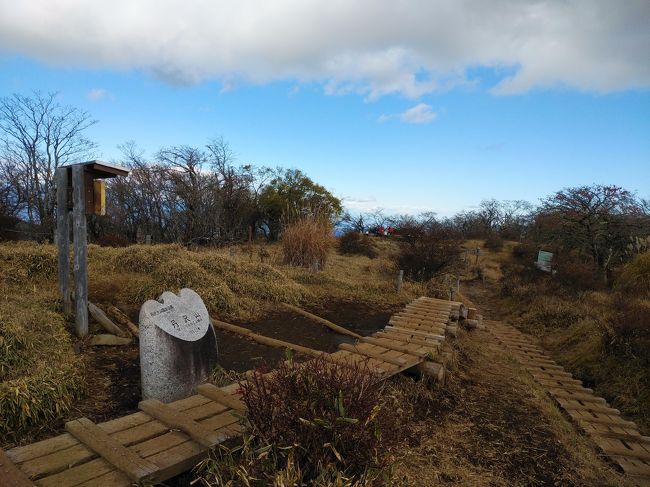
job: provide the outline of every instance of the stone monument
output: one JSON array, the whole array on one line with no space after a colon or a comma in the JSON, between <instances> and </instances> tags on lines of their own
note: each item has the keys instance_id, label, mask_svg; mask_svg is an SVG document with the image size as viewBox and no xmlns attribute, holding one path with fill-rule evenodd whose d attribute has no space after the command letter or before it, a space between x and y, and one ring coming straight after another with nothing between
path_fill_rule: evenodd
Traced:
<instances>
[{"instance_id":1,"label":"stone monument","mask_svg":"<svg viewBox=\"0 0 650 487\"><path fill-rule=\"evenodd\" d=\"M194 290L183 288L178 295L171 292L164 292L158 299L145 302L141 308L139 317L140 333L140 358L142 393L143 399L157 399L163 402L169 402L192 395L194 386L205 381L216 365L217 359L217 350L216 337L210 322L208 311L200 296Z\"/></svg>"}]
</instances>

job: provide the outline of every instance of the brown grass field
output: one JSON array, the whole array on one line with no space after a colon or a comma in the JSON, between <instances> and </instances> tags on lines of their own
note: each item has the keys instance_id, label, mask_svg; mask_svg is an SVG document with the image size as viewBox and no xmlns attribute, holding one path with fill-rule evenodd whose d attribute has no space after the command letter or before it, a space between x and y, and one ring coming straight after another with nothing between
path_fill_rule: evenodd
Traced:
<instances>
[{"instance_id":1,"label":"brown grass field","mask_svg":"<svg viewBox=\"0 0 650 487\"><path fill-rule=\"evenodd\" d=\"M537 385L481 331L465 332L455 341L452 374L444 388L403 377L391 379L402 401L418 405L402 415L407 438L386 452L391 466L387 485L448 485L489 486L532 485L626 485L623 479L599 458L593 447L574 429ZM323 271L285 265L280 245L266 246L266 263L259 263L258 248L238 247L234 256L226 249L192 251L175 245L133 246L122 248L89 247L89 299L101 307L116 305L136 321L140 305L166 291L190 286L202 296L212 315L294 343L330 351L345 339L280 307L281 302L296 304L364 335L385 325L391 313L420 295L445 297L450 282L443 279L426 283L405 282L400 294L395 293L395 244L388 239L374 239L380 255L375 259L330 253ZM56 258L54 246L11 242L0 246L0 448L23 444L60 432L65 421L84 415L97 422L134 412L139 398L138 345L96 348L73 338L70 318L60 315L56 284ZM483 254L478 261L484 280L478 278L472 257L463 278L459 300L472 301L491 319L506 318L524 330L544 334L544 342L566 366L578 370L601 359L585 307L608 306L607 295L594 294L584 298L581 320L561 329L539 331L538 324L531 319L531 306L498 297L498 282L515 243L507 243L500 252ZM283 358L282 350L268 348L226 333L218 333L222 379L265 363L272 364ZM631 367L619 381L605 379L593 387L647 429L647 406L638 390L646 376L630 381L637 371ZM471 247L481 243L469 241L464 246ZM189 476L174 485L184 485ZM98 330L91 322L91 333Z\"/></svg>"}]
</instances>

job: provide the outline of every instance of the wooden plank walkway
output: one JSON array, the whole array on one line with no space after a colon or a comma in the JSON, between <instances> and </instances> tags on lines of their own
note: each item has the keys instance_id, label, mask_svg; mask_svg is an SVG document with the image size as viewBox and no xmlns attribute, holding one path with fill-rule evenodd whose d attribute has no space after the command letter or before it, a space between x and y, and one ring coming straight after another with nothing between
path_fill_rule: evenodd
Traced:
<instances>
[{"instance_id":1,"label":"wooden plank walkway","mask_svg":"<svg viewBox=\"0 0 650 487\"><path fill-rule=\"evenodd\" d=\"M80 418L66 423L67 433L35 443L0 452L0 486L85 487L125 487L137 482L162 482L192 468L208 454L209 449L217 444L241 434L239 416L246 408L237 396L238 384L218 388L210 384L197 386L198 394L167 404L150 400L139 403L139 412L98 424L92 423L88 418ZM390 319L390 326L370 337L363 337L353 345L342 344L339 351L326 355L331 362L342 364L364 362L385 378L434 358L438 352L451 316L458 316L462 303L420 297Z\"/></svg>"},{"instance_id":2,"label":"wooden plank walkway","mask_svg":"<svg viewBox=\"0 0 650 487\"><path fill-rule=\"evenodd\" d=\"M611 408L604 399L595 395L591 389L583 387L582 382L574 378L560 366L541 348L533 344L531 338L507 324L497 321L486 320L487 329L511 352L520 363L557 403L584 433L588 435L601 451L633 481L640 486L650 486L650 437L643 436L634 422L624 420L617 409Z\"/></svg>"}]
</instances>

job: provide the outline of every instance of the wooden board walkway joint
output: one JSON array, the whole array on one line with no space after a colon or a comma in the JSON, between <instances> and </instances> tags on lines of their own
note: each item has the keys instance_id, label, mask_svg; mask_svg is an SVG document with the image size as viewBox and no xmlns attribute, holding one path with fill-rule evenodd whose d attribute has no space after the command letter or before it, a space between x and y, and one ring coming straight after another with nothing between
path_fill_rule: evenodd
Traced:
<instances>
[{"instance_id":1,"label":"wooden board walkway joint","mask_svg":"<svg viewBox=\"0 0 650 487\"><path fill-rule=\"evenodd\" d=\"M138 482L162 482L194 467L217 444L241 434L240 419L246 408L237 395L239 384L219 388L211 384L202 384L196 388L197 394L168 404L155 400L146 400L139 403L139 412L98 424L86 418L80 418L66 423L67 433L31 444L0 452L0 487L126 487ZM391 320L392 325L370 337L359 337L355 345L342 345L340 350L331 354L302 348L303 352L315 356L322 356L331 362L344 365L364 363L385 378L416 366L444 378L444 367L434 362L427 362L436 356L447 331L456 328L448 321L461 313L461 303L419 297ZM277 340L265 338L266 344L282 344ZM237 327L222 323L233 331Z\"/></svg>"}]
</instances>

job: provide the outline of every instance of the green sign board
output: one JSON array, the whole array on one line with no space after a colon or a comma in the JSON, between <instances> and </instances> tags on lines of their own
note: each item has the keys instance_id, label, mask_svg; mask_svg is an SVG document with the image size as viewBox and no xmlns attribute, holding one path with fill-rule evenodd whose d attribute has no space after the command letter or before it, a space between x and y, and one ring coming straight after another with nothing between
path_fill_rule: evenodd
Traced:
<instances>
[{"instance_id":1,"label":"green sign board","mask_svg":"<svg viewBox=\"0 0 650 487\"><path fill-rule=\"evenodd\" d=\"M547 272L552 272L552 265L553 253L541 250L538 253L537 260L535 264L540 269Z\"/></svg>"}]
</instances>

